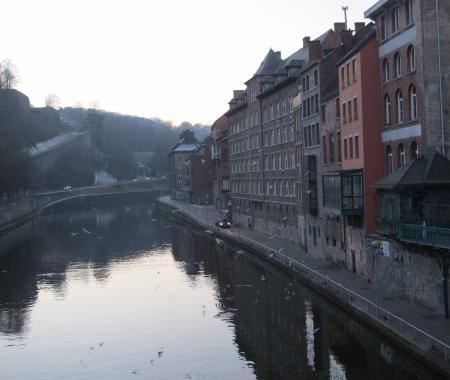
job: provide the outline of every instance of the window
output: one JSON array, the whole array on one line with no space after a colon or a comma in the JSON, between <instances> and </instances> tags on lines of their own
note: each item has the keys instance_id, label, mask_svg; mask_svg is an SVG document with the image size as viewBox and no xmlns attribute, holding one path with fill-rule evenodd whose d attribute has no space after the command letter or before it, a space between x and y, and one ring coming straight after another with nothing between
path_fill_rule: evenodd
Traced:
<instances>
[{"instance_id":1,"label":"window","mask_svg":"<svg viewBox=\"0 0 450 380\"><path fill-rule=\"evenodd\" d=\"M323 163L327 163L327 158L326 141L326 136L323 136L323 144L322 148L323 156Z\"/></svg>"},{"instance_id":2,"label":"window","mask_svg":"<svg viewBox=\"0 0 450 380\"><path fill-rule=\"evenodd\" d=\"M340 99L338 98L337 97L335 106L336 108L336 119L340 118Z\"/></svg>"},{"instance_id":3,"label":"window","mask_svg":"<svg viewBox=\"0 0 450 380\"><path fill-rule=\"evenodd\" d=\"M353 101L353 106L354 120L358 120L358 98L354 98Z\"/></svg>"},{"instance_id":4,"label":"window","mask_svg":"<svg viewBox=\"0 0 450 380\"><path fill-rule=\"evenodd\" d=\"M325 123L326 121L326 108L324 104L322 105L321 106L321 119L322 123Z\"/></svg>"},{"instance_id":5,"label":"window","mask_svg":"<svg viewBox=\"0 0 450 380\"><path fill-rule=\"evenodd\" d=\"M318 114L319 112L319 96L317 93L315 96L315 113Z\"/></svg>"},{"instance_id":6,"label":"window","mask_svg":"<svg viewBox=\"0 0 450 380\"><path fill-rule=\"evenodd\" d=\"M411 25L413 22L413 15L412 0L406 0L405 5L405 11L406 25Z\"/></svg>"},{"instance_id":7,"label":"window","mask_svg":"<svg viewBox=\"0 0 450 380\"><path fill-rule=\"evenodd\" d=\"M355 157L358 158L359 158L359 136L355 136Z\"/></svg>"},{"instance_id":8,"label":"window","mask_svg":"<svg viewBox=\"0 0 450 380\"><path fill-rule=\"evenodd\" d=\"M345 87L345 69L343 66L341 69L341 84L343 90Z\"/></svg>"},{"instance_id":9,"label":"window","mask_svg":"<svg viewBox=\"0 0 450 380\"><path fill-rule=\"evenodd\" d=\"M325 175L322 177L323 187L323 206L338 209L342 208L341 207L341 177L338 175Z\"/></svg>"},{"instance_id":10,"label":"window","mask_svg":"<svg viewBox=\"0 0 450 380\"><path fill-rule=\"evenodd\" d=\"M347 116L346 107L346 103L344 103L343 106L343 124L346 124L347 122Z\"/></svg>"},{"instance_id":11,"label":"window","mask_svg":"<svg viewBox=\"0 0 450 380\"><path fill-rule=\"evenodd\" d=\"M350 63L347 63L346 68L347 82L347 86L350 86L351 82L350 84Z\"/></svg>"},{"instance_id":12,"label":"window","mask_svg":"<svg viewBox=\"0 0 450 380\"><path fill-rule=\"evenodd\" d=\"M352 70L353 82L356 82L356 59L353 59L352 62Z\"/></svg>"},{"instance_id":13,"label":"window","mask_svg":"<svg viewBox=\"0 0 450 380\"><path fill-rule=\"evenodd\" d=\"M348 122L352 122L353 119L352 114L352 102L350 99L348 102Z\"/></svg>"},{"instance_id":14,"label":"window","mask_svg":"<svg viewBox=\"0 0 450 380\"><path fill-rule=\"evenodd\" d=\"M381 40L385 40L387 37L387 17L385 16L384 15L381 19Z\"/></svg>"},{"instance_id":15,"label":"window","mask_svg":"<svg viewBox=\"0 0 450 380\"><path fill-rule=\"evenodd\" d=\"M341 153L341 134L339 131L337 134L338 153L338 161L340 162L342 160Z\"/></svg>"},{"instance_id":16,"label":"window","mask_svg":"<svg viewBox=\"0 0 450 380\"><path fill-rule=\"evenodd\" d=\"M416 63L415 50L414 46L410 45L408 48L407 53L407 57L408 71L411 72L415 71L416 67Z\"/></svg>"},{"instance_id":17,"label":"window","mask_svg":"<svg viewBox=\"0 0 450 380\"><path fill-rule=\"evenodd\" d=\"M392 34L397 33L399 30L399 8L395 8L391 13L391 14Z\"/></svg>"},{"instance_id":18,"label":"window","mask_svg":"<svg viewBox=\"0 0 450 380\"><path fill-rule=\"evenodd\" d=\"M350 137L349 140L349 157L352 159L354 157L353 154L353 137Z\"/></svg>"},{"instance_id":19,"label":"window","mask_svg":"<svg viewBox=\"0 0 450 380\"><path fill-rule=\"evenodd\" d=\"M411 159L415 159L419 157L419 147L416 141L413 141L411 144L410 151L410 155Z\"/></svg>"},{"instance_id":20,"label":"window","mask_svg":"<svg viewBox=\"0 0 450 380\"><path fill-rule=\"evenodd\" d=\"M315 129L316 127L316 144L314 145L320 145L320 129L319 124L316 124Z\"/></svg>"},{"instance_id":21,"label":"window","mask_svg":"<svg viewBox=\"0 0 450 380\"><path fill-rule=\"evenodd\" d=\"M399 78L401 75L401 58L399 53L396 53L394 57L394 62L395 68L394 66L395 72L395 78Z\"/></svg>"},{"instance_id":22,"label":"window","mask_svg":"<svg viewBox=\"0 0 450 380\"><path fill-rule=\"evenodd\" d=\"M391 100L389 95L385 95L384 103L385 113L385 123L386 125L390 125L392 120L391 116L392 112Z\"/></svg>"},{"instance_id":23,"label":"window","mask_svg":"<svg viewBox=\"0 0 450 380\"><path fill-rule=\"evenodd\" d=\"M404 122L403 114L403 96L401 91L399 89L396 94L397 110L397 121L399 124Z\"/></svg>"},{"instance_id":24,"label":"window","mask_svg":"<svg viewBox=\"0 0 450 380\"><path fill-rule=\"evenodd\" d=\"M389 82L390 78L389 63L388 59L385 59L383 62L383 77L384 83L385 83Z\"/></svg>"},{"instance_id":25,"label":"window","mask_svg":"<svg viewBox=\"0 0 450 380\"><path fill-rule=\"evenodd\" d=\"M329 136L329 152L330 150L329 161L331 163L333 163L335 159L334 158L335 154L334 153L334 136L335 135L331 134Z\"/></svg>"},{"instance_id":26,"label":"window","mask_svg":"<svg viewBox=\"0 0 450 380\"><path fill-rule=\"evenodd\" d=\"M306 90L309 90L310 88L309 75L307 75L306 78Z\"/></svg>"},{"instance_id":27,"label":"window","mask_svg":"<svg viewBox=\"0 0 450 380\"><path fill-rule=\"evenodd\" d=\"M344 159L347 159L348 157L348 143L347 138L344 138Z\"/></svg>"},{"instance_id":28,"label":"window","mask_svg":"<svg viewBox=\"0 0 450 380\"><path fill-rule=\"evenodd\" d=\"M343 173L341 180L342 184L342 210L347 212L361 210L363 209L363 183L362 172L358 171L358 172Z\"/></svg>"},{"instance_id":29,"label":"window","mask_svg":"<svg viewBox=\"0 0 450 380\"><path fill-rule=\"evenodd\" d=\"M317 86L318 86L319 83L318 72L316 69L314 72L314 85Z\"/></svg>"},{"instance_id":30,"label":"window","mask_svg":"<svg viewBox=\"0 0 450 380\"><path fill-rule=\"evenodd\" d=\"M403 144L399 144L398 151L398 161L400 166L406 165L405 164L405 159L406 161L405 154L405 149Z\"/></svg>"},{"instance_id":31,"label":"window","mask_svg":"<svg viewBox=\"0 0 450 380\"><path fill-rule=\"evenodd\" d=\"M409 89L409 94L410 112L410 116L411 120L416 120L417 118L417 94L416 89L414 85L411 85Z\"/></svg>"},{"instance_id":32,"label":"window","mask_svg":"<svg viewBox=\"0 0 450 380\"><path fill-rule=\"evenodd\" d=\"M386 149L386 168L387 174L388 174L392 173L393 169L393 161L392 150L390 146L387 146Z\"/></svg>"}]
</instances>

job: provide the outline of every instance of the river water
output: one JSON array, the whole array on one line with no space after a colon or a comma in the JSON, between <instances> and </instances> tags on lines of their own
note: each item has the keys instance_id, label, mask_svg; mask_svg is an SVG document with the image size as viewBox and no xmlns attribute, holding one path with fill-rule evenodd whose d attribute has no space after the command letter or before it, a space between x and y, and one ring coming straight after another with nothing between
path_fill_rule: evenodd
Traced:
<instances>
[{"instance_id":1,"label":"river water","mask_svg":"<svg viewBox=\"0 0 450 380\"><path fill-rule=\"evenodd\" d=\"M79 212L50 215L35 220L20 244L0 260L0 379L41 380L68 379L262 379L439 379L430 370L289 276L248 253L236 249L206 233L175 224L153 213L150 205L140 205L100 210L93 208Z\"/></svg>"}]
</instances>

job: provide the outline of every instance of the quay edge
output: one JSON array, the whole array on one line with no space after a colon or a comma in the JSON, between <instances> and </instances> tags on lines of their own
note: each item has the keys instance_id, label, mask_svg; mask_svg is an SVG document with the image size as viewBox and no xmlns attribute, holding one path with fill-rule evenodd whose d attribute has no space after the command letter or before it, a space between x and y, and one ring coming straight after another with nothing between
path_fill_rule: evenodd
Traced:
<instances>
[{"instance_id":1,"label":"quay edge","mask_svg":"<svg viewBox=\"0 0 450 380\"><path fill-rule=\"evenodd\" d=\"M425 351L411 341L401 335L389 326L351 303L345 298L333 292L326 282L315 281L311 279L304 273L279 260L276 256L264 251L259 247L248 241L243 240L224 231L203 222L181 209L173 205L163 202L159 198L156 202L157 210L180 221L195 226L193 227L208 229L217 237L237 247L244 249L248 252L255 255L281 270L294 278L331 302L344 310L360 321L368 327L372 329L420 361L445 378L450 378L450 363L442 358Z\"/></svg>"}]
</instances>

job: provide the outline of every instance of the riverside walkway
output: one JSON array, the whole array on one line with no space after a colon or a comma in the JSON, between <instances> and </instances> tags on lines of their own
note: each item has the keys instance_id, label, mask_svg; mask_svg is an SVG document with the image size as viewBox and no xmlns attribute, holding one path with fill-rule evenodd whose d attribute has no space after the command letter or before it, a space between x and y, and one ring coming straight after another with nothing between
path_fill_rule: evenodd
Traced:
<instances>
[{"instance_id":1,"label":"riverside walkway","mask_svg":"<svg viewBox=\"0 0 450 380\"><path fill-rule=\"evenodd\" d=\"M438 366L450 375L450 321L428 308L404 298L383 295L383 287L389 284L380 284L378 291L378 309L376 305L376 288L365 279L347 270L341 266L324 260L312 257L298 246L284 239L269 235L241 226L236 226L229 230L219 230L222 236L229 235L233 240L256 245L273 252L280 253L290 267L296 267L310 280L312 288L316 283L331 298L338 302L342 300L343 304L347 303L359 312L361 318L374 322L389 336L395 339L399 337L403 344L423 357L429 357L428 362L433 363L433 355L442 363ZM168 197L163 197L158 200L163 204L177 209L203 225L203 227L213 229L215 220L219 215L219 211L212 206L200 206L173 200Z\"/></svg>"}]
</instances>

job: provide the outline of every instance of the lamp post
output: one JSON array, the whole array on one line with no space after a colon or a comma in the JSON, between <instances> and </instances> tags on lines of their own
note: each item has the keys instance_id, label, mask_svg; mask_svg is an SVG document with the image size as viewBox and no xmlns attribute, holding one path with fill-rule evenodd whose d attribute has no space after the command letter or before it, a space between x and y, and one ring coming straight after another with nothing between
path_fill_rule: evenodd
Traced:
<instances>
[{"instance_id":1,"label":"lamp post","mask_svg":"<svg viewBox=\"0 0 450 380\"><path fill-rule=\"evenodd\" d=\"M209 225L208 208L209 200L209 196L207 195L205 196L206 204L206 220L208 227Z\"/></svg>"},{"instance_id":2,"label":"lamp post","mask_svg":"<svg viewBox=\"0 0 450 380\"><path fill-rule=\"evenodd\" d=\"M236 210L238 213L238 221L239 219L238 226L238 236L240 240L240 207L238 206L237 205Z\"/></svg>"}]
</instances>

